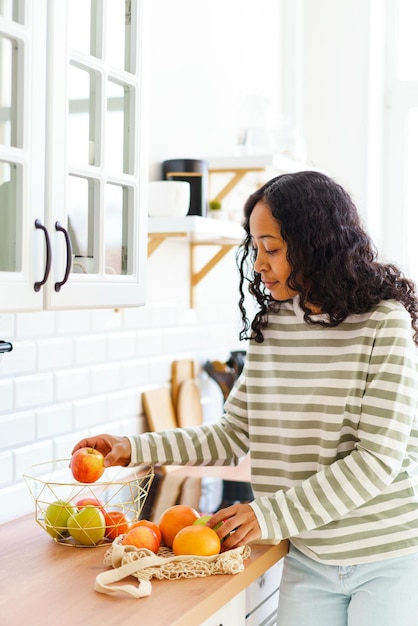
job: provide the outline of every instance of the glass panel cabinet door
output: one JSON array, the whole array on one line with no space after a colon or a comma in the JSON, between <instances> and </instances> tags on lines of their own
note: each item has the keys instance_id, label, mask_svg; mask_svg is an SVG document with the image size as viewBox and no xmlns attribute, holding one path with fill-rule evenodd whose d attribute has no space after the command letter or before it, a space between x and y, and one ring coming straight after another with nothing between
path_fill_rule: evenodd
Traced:
<instances>
[{"instance_id":1,"label":"glass panel cabinet door","mask_svg":"<svg viewBox=\"0 0 418 626\"><path fill-rule=\"evenodd\" d=\"M1 311L136 305L143 304L147 245L147 214L144 195L148 177L146 154L143 149L144 103L142 84L144 0L0 0L0 281L2 285Z\"/></svg>"},{"instance_id":2,"label":"glass panel cabinet door","mask_svg":"<svg viewBox=\"0 0 418 626\"><path fill-rule=\"evenodd\" d=\"M50 34L48 83L52 86L51 108L54 112L53 124L48 129L47 163L51 178L52 191L48 206L49 222L54 229L55 219L61 224L52 236L52 247L56 262L52 268L54 288L48 291L48 307L117 306L143 304L147 240L147 225L143 181L147 179L145 156L140 150L143 124L142 60L142 2L138 0L68 0L65 12L62 3L51 3L53 30Z\"/></svg>"},{"instance_id":3,"label":"glass panel cabinet door","mask_svg":"<svg viewBox=\"0 0 418 626\"><path fill-rule=\"evenodd\" d=\"M47 250L44 228L44 160L45 74L46 4L44 0L39 0L33 12L33 4L24 0L0 0L0 280L2 287L2 296L0 300L0 311L10 311L26 309L40 309L43 305L42 294L34 289L35 282L42 280L46 270ZM34 227L37 219L39 228Z\"/></svg>"}]
</instances>

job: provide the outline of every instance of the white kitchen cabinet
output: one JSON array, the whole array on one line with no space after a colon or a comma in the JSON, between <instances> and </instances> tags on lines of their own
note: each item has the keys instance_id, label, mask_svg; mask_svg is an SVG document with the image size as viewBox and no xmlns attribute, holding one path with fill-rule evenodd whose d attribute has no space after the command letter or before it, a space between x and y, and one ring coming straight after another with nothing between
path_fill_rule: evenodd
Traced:
<instances>
[{"instance_id":1,"label":"white kitchen cabinet","mask_svg":"<svg viewBox=\"0 0 418 626\"><path fill-rule=\"evenodd\" d=\"M143 305L145 298L145 273L147 253L147 222L146 199L147 175L146 150L140 150L144 143L145 99L143 91L145 59L144 30L144 0L3 0L0 5L0 207L2 226L0 233L0 280L3 291L0 309L4 311L105 306Z\"/></svg>"},{"instance_id":2,"label":"white kitchen cabinet","mask_svg":"<svg viewBox=\"0 0 418 626\"><path fill-rule=\"evenodd\" d=\"M278 608L280 583L282 574L283 562L279 561L265 572L256 580L208 619L199 626L274 626L277 621L277 612Z\"/></svg>"},{"instance_id":3,"label":"white kitchen cabinet","mask_svg":"<svg viewBox=\"0 0 418 626\"><path fill-rule=\"evenodd\" d=\"M200 626L242 626L246 624L245 617L245 590L241 592L220 609Z\"/></svg>"},{"instance_id":4,"label":"white kitchen cabinet","mask_svg":"<svg viewBox=\"0 0 418 626\"><path fill-rule=\"evenodd\" d=\"M43 230L35 228L34 223L37 216L45 225L45 115L46 99L45 95L46 75L46 0L39 0L34 11L34 3L14 2L0 2L0 225L0 277L2 292L0 310L31 309L42 307L42 291L34 291L34 284L43 274L46 254Z\"/></svg>"},{"instance_id":5,"label":"white kitchen cabinet","mask_svg":"<svg viewBox=\"0 0 418 626\"><path fill-rule=\"evenodd\" d=\"M275 626L277 619L277 614L279 599L279 591L282 573L283 561L279 561L255 581L246 588L246 617L245 626Z\"/></svg>"}]
</instances>

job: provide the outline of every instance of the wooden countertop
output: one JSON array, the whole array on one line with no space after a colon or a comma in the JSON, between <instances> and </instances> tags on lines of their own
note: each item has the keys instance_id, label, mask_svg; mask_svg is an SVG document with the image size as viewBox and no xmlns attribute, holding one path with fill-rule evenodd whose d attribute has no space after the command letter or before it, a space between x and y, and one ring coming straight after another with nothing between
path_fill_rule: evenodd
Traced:
<instances>
[{"instance_id":1,"label":"wooden countertop","mask_svg":"<svg viewBox=\"0 0 418 626\"><path fill-rule=\"evenodd\" d=\"M287 551L287 542L282 542L278 545L253 545L251 555L246 563L244 572L234 575L218 575L202 578L167 581L152 580L152 593L148 598L134 599L122 594L106 595L94 591L95 576L106 570L102 560L107 547L81 548L56 544L35 521L32 515L0 526L1 547L0 552L0 585L1 593L0 622L9 626L20 626L28 621L33 626L73 626L90 624L108 626L128 626L140 624L154 626L198 626L284 556Z\"/></svg>"}]
</instances>

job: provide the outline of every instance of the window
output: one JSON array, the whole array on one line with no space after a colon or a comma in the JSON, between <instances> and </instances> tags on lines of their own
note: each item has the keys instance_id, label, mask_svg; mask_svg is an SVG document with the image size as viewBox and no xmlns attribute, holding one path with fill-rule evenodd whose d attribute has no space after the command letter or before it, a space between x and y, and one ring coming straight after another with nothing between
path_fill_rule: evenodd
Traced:
<instances>
[{"instance_id":1,"label":"window","mask_svg":"<svg viewBox=\"0 0 418 626\"><path fill-rule=\"evenodd\" d=\"M387 0L387 87L388 91L387 106L387 125L388 141L386 147L386 164L387 168L386 185L386 221L385 228L392 260L400 260L403 268L414 280L418 282L418 185L417 181L418 161L418 39L416 35L416 25L418 21L418 3L414 0ZM397 240L390 243L391 238Z\"/></svg>"}]
</instances>

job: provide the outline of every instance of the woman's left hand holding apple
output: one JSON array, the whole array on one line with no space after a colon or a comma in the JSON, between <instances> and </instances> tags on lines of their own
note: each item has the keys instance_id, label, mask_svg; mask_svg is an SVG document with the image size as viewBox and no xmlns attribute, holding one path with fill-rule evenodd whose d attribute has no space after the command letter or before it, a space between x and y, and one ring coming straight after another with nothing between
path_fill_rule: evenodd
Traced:
<instances>
[{"instance_id":1,"label":"woman's left hand holding apple","mask_svg":"<svg viewBox=\"0 0 418 626\"><path fill-rule=\"evenodd\" d=\"M260 539L261 535L261 530L256 516L254 511L250 505L246 503L239 503L220 510L213 514L207 522L206 525L212 528L222 523L216 531L222 542L222 551L232 549Z\"/></svg>"},{"instance_id":2,"label":"woman's left hand holding apple","mask_svg":"<svg viewBox=\"0 0 418 626\"><path fill-rule=\"evenodd\" d=\"M78 449L86 447L94 448L102 453L104 457L104 467L117 466L125 466L129 465L131 458L131 447L129 439L127 437L123 437L105 434L101 434L99 435L90 437L83 439L76 444L73 449L71 454L74 454Z\"/></svg>"}]
</instances>

